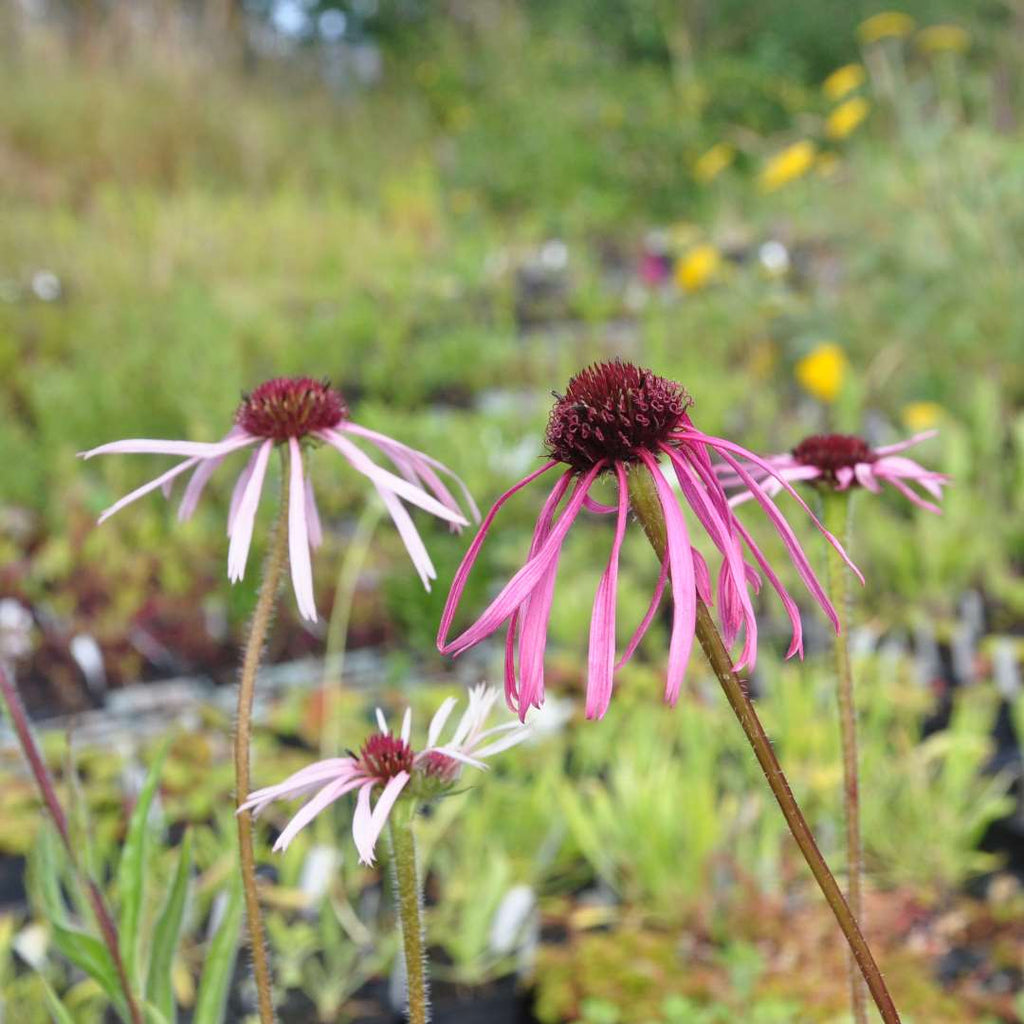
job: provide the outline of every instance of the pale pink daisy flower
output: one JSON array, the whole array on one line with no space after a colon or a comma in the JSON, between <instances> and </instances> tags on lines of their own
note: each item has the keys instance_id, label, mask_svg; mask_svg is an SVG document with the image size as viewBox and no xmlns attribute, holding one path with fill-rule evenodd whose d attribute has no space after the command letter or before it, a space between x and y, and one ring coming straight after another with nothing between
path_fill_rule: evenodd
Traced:
<instances>
[{"instance_id":1,"label":"pale pink daisy flower","mask_svg":"<svg viewBox=\"0 0 1024 1024\"><path fill-rule=\"evenodd\" d=\"M739 445L697 430L687 412L693 402L681 385L619 360L593 365L571 379L565 395L557 397L545 435L549 459L501 496L485 518L454 579L438 632L438 648L456 656L506 624L505 690L508 703L524 719L529 706L540 706L544 696L544 660L548 621L562 544L582 509L615 515L616 524L609 562L597 589L591 621L585 710L588 717L603 717L611 699L614 672L631 657L653 619L667 579L673 583L674 608L665 693L668 703L677 701L694 638L697 597L712 605L713 589L709 568L691 542L685 515L664 468L670 467L685 501L723 560L717 573L718 611L726 643L732 645L742 627L746 633L737 668L754 666L758 632L749 591L760 589L762 573L781 598L793 628L788 657L802 652L802 629L798 608L748 531L733 513L709 458L712 451L737 469L778 531L802 580L838 630L838 619L799 542L769 494L738 459L747 460L774 478L771 466ZM538 519L527 560L475 623L453 640L447 639L466 581L497 512L513 494L557 466L563 467ZM649 609L616 663L616 602L618 563L629 511L628 472L644 467L651 472L667 529L666 559ZM604 474L614 476L619 494L615 506L600 505L589 496L592 485ZM785 479L780 482L840 553L843 548L821 525Z\"/></svg>"},{"instance_id":2,"label":"pale pink daisy flower","mask_svg":"<svg viewBox=\"0 0 1024 1024\"><path fill-rule=\"evenodd\" d=\"M257 511L271 453L275 446L287 446L289 496L288 539L292 584L301 616L316 621L310 552L322 543L322 529L311 481L303 462L302 448L323 442L338 451L353 468L368 478L382 499L427 591L437 573L403 500L449 522L455 530L467 524L459 505L438 474L444 474L456 481L474 518L480 520L475 504L462 482L440 462L391 438L353 423L343 396L326 382L303 377L271 379L244 396L235 416L235 424L225 437L214 443L144 439L119 440L78 454L85 459L108 453L142 453L182 456L184 461L117 501L98 518L100 523L135 500L160 487L168 497L174 478L192 470L177 515L182 522L191 516L210 477L226 457L244 449L254 449L234 486L228 517L228 576L235 583L244 576ZM398 475L376 464L353 440L367 442L390 460Z\"/></svg>"},{"instance_id":3,"label":"pale pink daisy flower","mask_svg":"<svg viewBox=\"0 0 1024 1024\"><path fill-rule=\"evenodd\" d=\"M441 743L441 734L458 701L447 697L431 719L425 748L417 752L411 747L411 709L406 710L399 735L392 734L382 710L377 710L378 731L363 744L359 754L318 761L295 773L280 784L254 791L237 812L252 810L254 817L276 800L291 800L316 790L316 794L294 815L273 846L274 851L285 850L298 833L326 808L347 793L358 790L351 832L362 864L373 864L375 845L394 806L403 793L415 799L429 799L451 789L465 764L485 771L485 760L523 741L530 731L515 720L489 728L485 726L501 691L481 684L468 690L468 705L449 739ZM371 811L371 796L378 786L381 791Z\"/></svg>"},{"instance_id":4,"label":"pale pink daisy flower","mask_svg":"<svg viewBox=\"0 0 1024 1024\"><path fill-rule=\"evenodd\" d=\"M921 496L911 485L917 485L936 500L942 500L942 487L950 482L947 475L927 469L911 459L897 454L936 435L938 431L930 430L894 444L873 449L860 437L853 435L817 435L806 438L789 453L768 457L763 461L771 470L771 476L761 465L747 467L750 474L769 495L777 494L783 485L780 481L794 482L805 481L843 491L857 485L878 494L882 484L890 485L914 504L936 514L942 514L939 506ZM732 467L719 465L715 468L724 487L743 486L746 482ZM730 505L735 506L750 500L754 495L747 487L730 498Z\"/></svg>"}]
</instances>

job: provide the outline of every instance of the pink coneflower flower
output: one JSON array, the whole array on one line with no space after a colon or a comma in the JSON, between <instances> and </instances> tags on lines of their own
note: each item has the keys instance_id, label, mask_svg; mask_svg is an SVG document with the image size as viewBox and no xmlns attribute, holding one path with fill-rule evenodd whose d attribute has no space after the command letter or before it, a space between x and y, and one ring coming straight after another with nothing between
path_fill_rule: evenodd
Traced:
<instances>
[{"instance_id":1,"label":"pink coneflower flower","mask_svg":"<svg viewBox=\"0 0 1024 1024\"><path fill-rule=\"evenodd\" d=\"M482 684L468 690L468 705L448 742L439 743L441 733L458 701L448 697L435 712L429 727L426 747L417 753L410 745L412 711L406 710L399 735L392 734L382 711L376 710L380 733L370 736L357 755L319 761L300 770L281 783L253 792L239 810L260 814L272 801L293 799L316 790L316 795L295 814L275 843L274 851L285 850L297 834L328 806L347 793L359 789L352 826L353 838L363 864L373 863L375 846L391 811L403 792L417 799L431 798L451 789L459 777L463 764L486 770L484 760L525 740L529 730L516 721L486 729L486 722L501 692ZM371 812L371 795L378 786L382 790Z\"/></svg>"},{"instance_id":2,"label":"pink coneflower flower","mask_svg":"<svg viewBox=\"0 0 1024 1024\"><path fill-rule=\"evenodd\" d=\"M557 398L545 433L549 460L502 495L485 518L454 579L438 632L438 648L455 656L507 624L505 682L507 701L524 718L529 706L541 706L544 694L543 665L548 621L561 548L567 534L583 508L617 516L610 559L598 586L591 622L586 701L587 717L602 717L611 699L614 671L630 658L653 618L667 578L672 580L674 607L665 696L670 704L677 700L694 637L697 596L712 604L712 582L707 564L691 544L684 512L664 470L670 466L687 505L722 557L717 579L719 619L728 645L745 626L745 642L736 667L754 666L758 632L749 592L760 588L762 572L782 599L792 625L792 642L787 656L803 652L799 609L746 529L731 510L709 458L714 451L741 475L781 536L802 580L838 629L838 618L793 532L763 486L744 467L737 456L776 476L770 465L735 443L698 431L687 413L693 402L681 385L619 360L592 365L571 379L565 395ZM497 511L514 493L558 466L563 467L537 522L527 561L474 624L452 641L447 639L466 581ZM617 573L629 506L627 472L643 467L651 472L667 528L666 560L649 609L617 664L615 658ZM614 506L602 506L590 497L589 490L601 475L615 476L619 498ZM834 546L843 551L784 479L779 485L789 491ZM744 548L761 572L745 559ZM518 629L518 675L515 653Z\"/></svg>"},{"instance_id":3,"label":"pink coneflower flower","mask_svg":"<svg viewBox=\"0 0 1024 1024\"><path fill-rule=\"evenodd\" d=\"M748 472L769 495L777 494L785 482L805 481L843 491L857 485L878 494L883 483L891 485L914 504L939 515L940 508L917 493L910 485L916 484L937 500L942 500L942 487L950 482L948 475L928 470L913 460L897 454L937 434L934 430L920 433L902 442L873 449L862 438L851 435L817 435L806 438L789 453L770 457L764 460L764 466L748 466ZM731 467L718 466L719 481L727 487L744 485L746 481ZM729 499L732 506L740 505L755 496L751 490L745 488Z\"/></svg>"},{"instance_id":4,"label":"pink coneflower flower","mask_svg":"<svg viewBox=\"0 0 1024 1024\"><path fill-rule=\"evenodd\" d=\"M182 522L191 516L212 473L230 453L255 448L235 484L228 516L228 576L233 583L244 576L257 510L272 449L278 445L287 448L289 480L289 557L294 591L301 616L314 621L317 617L313 592L310 552L322 543L322 529L310 478L303 465L302 449L324 443L338 450L351 466L370 480L389 512L427 590L436 570L401 498L460 528L467 523L456 501L438 474L446 474L456 481L475 519L480 517L466 487L442 463L391 438L353 423L343 396L326 382L303 377L271 379L243 397L232 428L219 443L134 439L115 441L79 454L84 458L111 453L143 453L183 456L184 461L119 500L99 516L99 523L142 496L160 487L168 497L173 480L192 469L177 515ZM401 475L396 475L373 462L352 439L366 441L389 459Z\"/></svg>"}]
</instances>

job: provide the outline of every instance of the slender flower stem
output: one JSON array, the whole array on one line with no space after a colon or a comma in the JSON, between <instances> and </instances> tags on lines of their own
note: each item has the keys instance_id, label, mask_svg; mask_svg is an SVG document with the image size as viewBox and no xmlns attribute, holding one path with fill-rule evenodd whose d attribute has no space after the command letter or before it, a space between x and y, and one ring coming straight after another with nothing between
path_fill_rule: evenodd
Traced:
<instances>
[{"instance_id":1,"label":"slender flower stem","mask_svg":"<svg viewBox=\"0 0 1024 1024\"><path fill-rule=\"evenodd\" d=\"M413 815L400 806L388 821L395 877L395 885L403 945L408 994L408 1024L429 1024L429 994L425 966L425 953L422 921L420 888L417 872L415 844L412 827Z\"/></svg>"},{"instance_id":2,"label":"slender flower stem","mask_svg":"<svg viewBox=\"0 0 1024 1024\"><path fill-rule=\"evenodd\" d=\"M288 475L286 463L282 468L282 481L280 506L248 639L244 652L239 686L234 751L236 782L236 803L241 806L250 792L250 752L252 711L256 679L283 574L288 548ZM273 1024L274 1018L270 969L263 932L256 876L252 820L248 811L236 815L244 896L261 1024Z\"/></svg>"},{"instance_id":3,"label":"slender flower stem","mask_svg":"<svg viewBox=\"0 0 1024 1024\"><path fill-rule=\"evenodd\" d=\"M827 572L828 587L842 627L834 640L844 782L844 807L846 832L848 885L847 898L851 912L860 926L864 927L862 892L863 874L859 802L859 771L855 696L848 642L848 629L850 621L850 586L846 568L833 545L826 544ZM822 495L825 527L848 548L851 512L850 492L824 491ZM867 1024L868 1019L865 992L852 957L849 966L854 1024Z\"/></svg>"},{"instance_id":4,"label":"slender flower stem","mask_svg":"<svg viewBox=\"0 0 1024 1024\"><path fill-rule=\"evenodd\" d=\"M696 635L712 668L753 750L790 829L809 867L834 914L885 1023L900 1024L900 1018L879 969L835 878L819 849L795 798L743 683L735 671L727 650L704 602L697 597ZM629 477L629 490L631 505L660 561L664 561L667 539L664 517L653 481L645 466L632 468Z\"/></svg>"},{"instance_id":5,"label":"slender flower stem","mask_svg":"<svg viewBox=\"0 0 1024 1024\"><path fill-rule=\"evenodd\" d=\"M120 950L116 926L98 886L79 863L65 812L58 799L53 780L45 764L17 690L5 667L0 664L0 692L22 749L43 801L52 819L72 865L82 878L103 939L115 967L128 1011L134 1024L143 1024L143 1017L131 987Z\"/></svg>"}]
</instances>

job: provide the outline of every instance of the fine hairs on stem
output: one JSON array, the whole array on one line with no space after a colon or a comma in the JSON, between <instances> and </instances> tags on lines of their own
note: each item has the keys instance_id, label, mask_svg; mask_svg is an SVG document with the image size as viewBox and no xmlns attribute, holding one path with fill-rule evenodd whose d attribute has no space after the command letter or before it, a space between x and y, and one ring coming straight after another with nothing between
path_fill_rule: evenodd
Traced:
<instances>
[{"instance_id":1,"label":"fine hairs on stem","mask_svg":"<svg viewBox=\"0 0 1024 1024\"><path fill-rule=\"evenodd\" d=\"M279 510L249 635L244 652L239 686L234 751L236 782L236 803L241 806L250 793L250 756L252 711L256 680L283 575L288 549L288 509L289 497L287 455L282 459L282 482ZM241 870L254 974L257 988L261 1024L273 1024L274 1016L270 970L262 923L257 883L251 814L246 811L237 815Z\"/></svg>"},{"instance_id":2,"label":"fine hairs on stem","mask_svg":"<svg viewBox=\"0 0 1024 1024\"><path fill-rule=\"evenodd\" d=\"M863 885L863 872L859 804L859 769L855 694L848 642L848 632L850 620L850 591L848 575L839 555L831 545L826 545L827 581L842 628L834 639L844 785L844 807L848 881L847 898L852 914L863 930L864 924L862 889ZM850 491L823 490L822 496L825 525L848 549L852 500ZM864 988L852 956L849 967L854 1024L868 1024L868 1015Z\"/></svg>"},{"instance_id":3,"label":"fine hairs on stem","mask_svg":"<svg viewBox=\"0 0 1024 1024\"><path fill-rule=\"evenodd\" d=\"M818 847L790 787L743 683L733 668L731 659L705 603L698 596L695 632L710 665L743 729L796 842L839 924L885 1024L900 1024L900 1018L874 957L834 877ZM667 542L665 521L653 479L645 466L633 466L628 475L630 504L660 562L664 561Z\"/></svg>"},{"instance_id":4,"label":"fine hairs on stem","mask_svg":"<svg viewBox=\"0 0 1024 1024\"><path fill-rule=\"evenodd\" d=\"M425 947L423 930L421 894L417 870L415 842L413 832L414 808L398 808L389 821L395 887L407 980L409 1024L429 1024L430 1017Z\"/></svg>"},{"instance_id":5,"label":"fine hairs on stem","mask_svg":"<svg viewBox=\"0 0 1024 1024\"><path fill-rule=\"evenodd\" d=\"M94 880L87 876L78 859L71 837L66 815L57 797L53 780L46 766L29 724L28 718L16 688L5 666L0 663L0 690L12 724L38 789L72 865L84 884L106 946L115 967L128 1011L134 1024L143 1024L143 1018L129 981L120 950L116 926L103 897Z\"/></svg>"}]
</instances>

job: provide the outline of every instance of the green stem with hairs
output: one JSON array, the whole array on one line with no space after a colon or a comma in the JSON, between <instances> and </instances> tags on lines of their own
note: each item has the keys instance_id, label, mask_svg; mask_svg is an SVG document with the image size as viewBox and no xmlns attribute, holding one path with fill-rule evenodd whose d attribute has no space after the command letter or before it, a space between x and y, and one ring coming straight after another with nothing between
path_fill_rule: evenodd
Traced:
<instances>
[{"instance_id":1,"label":"green stem with hairs","mask_svg":"<svg viewBox=\"0 0 1024 1024\"><path fill-rule=\"evenodd\" d=\"M403 801L395 809L389 821L389 834L391 843L396 893L407 978L409 1024L429 1024L429 992L425 966L426 961L421 909L421 895L417 870L415 842L412 828L415 806Z\"/></svg>"},{"instance_id":2,"label":"green stem with hairs","mask_svg":"<svg viewBox=\"0 0 1024 1024\"><path fill-rule=\"evenodd\" d=\"M886 986L880 970L834 876L819 849L785 776L744 684L734 669L728 652L706 605L697 596L696 635L711 667L750 744L794 838L825 898L834 914L885 1024L900 1024L900 1018ZM665 520L653 479L645 466L634 466L629 473L629 494L631 506L660 561L664 560L667 544Z\"/></svg>"},{"instance_id":3,"label":"green stem with hairs","mask_svg":"<svg viewBox=\"0 0 1024 1024\"><path fill-rule=\"evenodd\" d=\"M244 652L239 686L234 751L236 783L236 804L241 805L250 793L250 754L253 704L256 680L287 559L289 491L287 457L283 460L280 506L249 635ZM256 875L252 818L248 811L236 815L244 897L261 1024L274 1024L274 1013L270 968L262 924Z\"/></svg>"},{"instance_id":4,"label":"green stem with hairs","mask_svg":"<svg viewBox=\"0 0 1024 1024\"><path fill-rule=\"evenodd\" d=\"M826 543L827 580L830 594L840 621L840 629L834 640L844 786L844 808L847 854L847 900L851 911L860 926L864 927L862 889L863 875L859 799L859 774L856 709L847 631L850 623L850 593L848 571L841 556L832 545ZM848 548L852 500L849 491L842 492L827 490L822 493L823 521L826 528ZM855 1024L867 1024L868 1019L865 992L852 957L849 965L852 1006Z\"/></svg>"}]
</instances>

